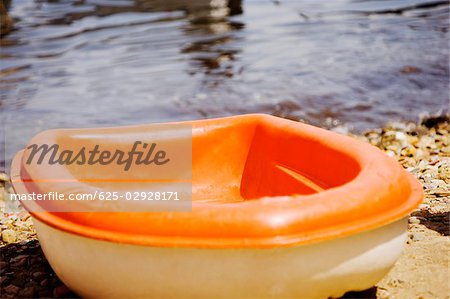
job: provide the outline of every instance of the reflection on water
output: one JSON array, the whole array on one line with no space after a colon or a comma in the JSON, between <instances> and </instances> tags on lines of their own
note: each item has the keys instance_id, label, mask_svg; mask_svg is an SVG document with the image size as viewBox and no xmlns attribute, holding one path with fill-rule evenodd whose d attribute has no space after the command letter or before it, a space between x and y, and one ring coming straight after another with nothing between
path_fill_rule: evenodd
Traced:
<instances>
[{"instance_id":1,"label":"reflection on water","mask_svg":"<svg viewBox=\"0 0 450 299\"><path fill-rule=\"evenodd\" d=\"M436 112L448 106L448 32L449 14L448 1L358 0L247 1L205 0L188 1L162 0L14 0L9 12L15 20L15 31L1 39L0 102L6 129L6 160L34 134L47 128L68 127L108 126L203 118L254 112L268 113L328 127L343 124L358 130L381 125L389 120L414 119L422 112Z\"/></svg>"}]
</instances>

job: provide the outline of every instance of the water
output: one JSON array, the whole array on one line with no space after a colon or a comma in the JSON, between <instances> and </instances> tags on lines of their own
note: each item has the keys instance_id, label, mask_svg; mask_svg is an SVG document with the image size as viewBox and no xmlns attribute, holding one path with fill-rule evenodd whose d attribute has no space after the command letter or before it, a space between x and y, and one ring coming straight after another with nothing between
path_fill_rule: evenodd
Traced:
<instances>
[{"instance_id":1,"label":"water","mask_svg":"<svg viewBox=\"0 0 450 299\"><path fill-rule=\"evenodd\" d=\"M434 113L448 107L449 56L449 7L447 1L390 0L376 1L354 0L327 1L323 0L281 1L235 1L231 10L226 7L225 1L123 0L14 0L9 14L16 19L16 30L1 40L0 90L6 148L6 163L35 133L48 128L110 126L205 118L255 112L261 112L303 121L325 127L344 125L356 131L380 126L389 121L416 120L422 112Z\"/></svg>"}]
</instances>

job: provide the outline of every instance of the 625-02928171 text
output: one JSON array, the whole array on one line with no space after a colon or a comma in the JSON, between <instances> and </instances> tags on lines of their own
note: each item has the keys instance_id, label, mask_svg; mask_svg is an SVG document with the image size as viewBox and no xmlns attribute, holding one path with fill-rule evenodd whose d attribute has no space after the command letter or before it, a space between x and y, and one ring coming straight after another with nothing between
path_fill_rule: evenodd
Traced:
<instances>
[{"instance_id":1,"label":"625-02928171 text","mask_svg":"<svg viewBox=\"0 0 450 299\"><path fill-rule=\"evenodd\" d=\"M101 191L97 191L92 193L81 193L65 194L57 192L41 193L36 193L34 192L26 194L10 194L10 200L21 200L54 201L63 201L67 200L72 201L88 201L92 200L111 201L121 200L134 201L144 200L151 201L170 201L168 200L176 201L180 200L177 192L166 191L160 192L157 191L153 192L140 192L136 191L132 192Z\"/></svg>"}]
</instances>

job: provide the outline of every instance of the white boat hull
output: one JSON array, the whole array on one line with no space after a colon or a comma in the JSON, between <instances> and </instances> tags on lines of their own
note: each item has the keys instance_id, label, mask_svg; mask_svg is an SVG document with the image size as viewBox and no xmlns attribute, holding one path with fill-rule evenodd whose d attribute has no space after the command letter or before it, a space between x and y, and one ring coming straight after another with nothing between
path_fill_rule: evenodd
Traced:
<instances>
[{"instance_id":1,"label":"white boat hull","mask_svg":"<svg viewBox=\"0 0 450 299\"><path fill-rule=\"evenodd\" d=\"M407 220L406 218L376 229L345 237L312 244L265 249L248 248L244 249L222 249L155 247L133 245L104 241L83 237L55 229L35 219L34 221L42 248L49 262L61 280L76 293L85 298L319 298L338 297L351 290L363 290L371 287L387 274L401 253L406 237Z\"/></svg>"}]
</instances>

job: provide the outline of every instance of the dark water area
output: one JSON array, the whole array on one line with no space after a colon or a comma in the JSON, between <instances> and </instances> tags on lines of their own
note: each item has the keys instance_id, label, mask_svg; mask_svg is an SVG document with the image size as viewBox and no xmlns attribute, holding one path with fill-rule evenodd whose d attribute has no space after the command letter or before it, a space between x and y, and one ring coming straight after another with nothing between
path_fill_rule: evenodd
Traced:
<instances>
[{"instance_id":1,"label":"dark water area","mask_svg":"<svg viewBox=\"0 0 450 299\"><path fill-rule=\"evenodd\" d=\"M206 118L256 112L266 113L306 122L327 128L341 125L355 131L381 126L389 121L416 120L422 113L435 113L449 108L449 1L351 0L328 1L322 0L284 1L228 1L118 0L13 0L9 12L14 19L15 30L1 39L0 91L6 162L36 133L48 128L111 126Z\"/></svg>"}]
</instances>

